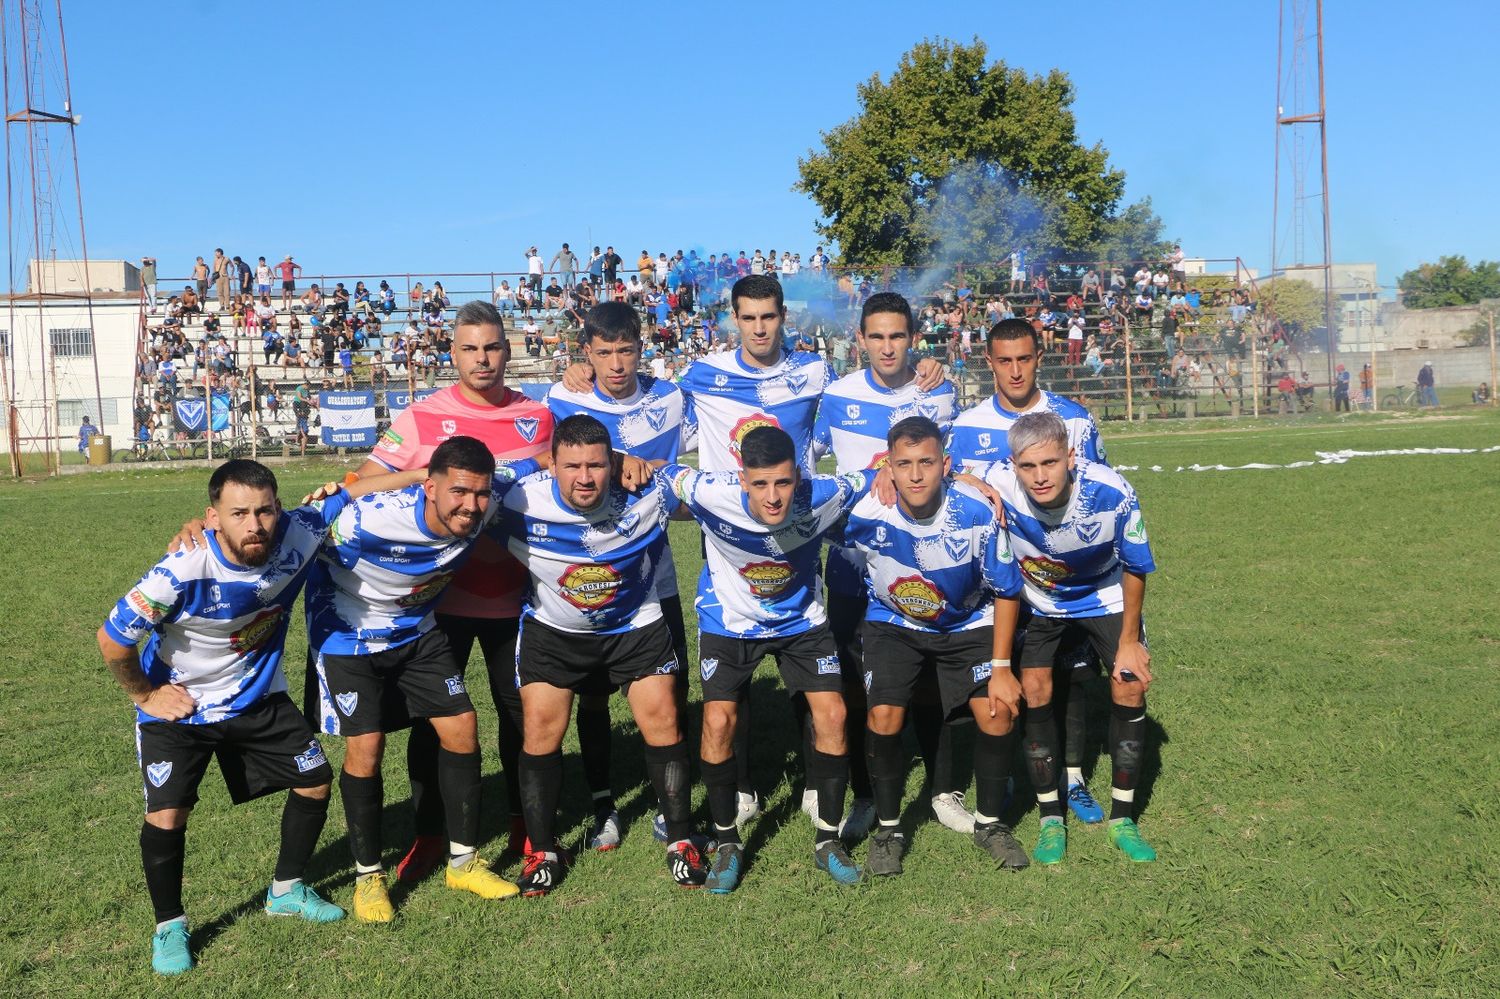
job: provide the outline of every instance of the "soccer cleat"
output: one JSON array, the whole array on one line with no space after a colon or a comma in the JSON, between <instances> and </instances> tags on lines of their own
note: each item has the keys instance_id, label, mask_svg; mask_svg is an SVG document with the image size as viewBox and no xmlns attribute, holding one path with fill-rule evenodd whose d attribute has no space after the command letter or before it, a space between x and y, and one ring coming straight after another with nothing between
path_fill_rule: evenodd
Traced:
<instances>
[{"instance_id":1,"label":"soccer cleat","mask_svg":"<svg viewBox=\"0 0 1500 999\"><path fill-rule=\"evenodd\" d=\"M826 872L837 882L844 885L855 885L867 879L863 870L855 864L849 856L841 841L834 839L817 845L814 851L815 861L818 868Z\"/></svg>"},{"instance_id":2,"label":"soccer cleat","mask_svg":"<svg viewBox=\"0 0 1500 999\"><path fill-rule=\"evenodd\" d=\"M1133 820L1128 818L1110 823L1109 834L1110 841L1122 851L1131 862L1146 863L1155 861L1158 857L1155 851L1141 836L1139 830Z\"/></svg>"},{"instance_id":3,"label":"soccer cleat","mask_svg":"<svg viewBox=\"0 0 1500 999\"><path fill-rule=\"evenodd\" d=\"M973 835L975 843L997 861L1002 869L1019 870L1029 867L1029 860L1024 850L1014 837L1010 827L1000 822L977 824Z\"/></svg>"},{"instance_id":4,"label":"soccer cleat","mask_svg":"<svg viewBox=\"0 0 1500 999\"><path fill-rule=\"evenodd\" d=\"M737 808L736 825L742 825L746 824L761 816L761 805L758 792L749 792L739 791L737 795Z\"/></svg>"},{"instance_id":5,"label":"soccer cleat","mask_svg":"<svg viewBox=\"0 0 1500 999\"><path fill-rule=\"evenodd\" d=\"M442 836L430 835L417 835L407 852L394 869L396 881L411 883L426 879L448 855L447 841Z\"/></svg>"},{"instance_id":6,"label":"soccer cleat","mask_svg":"<svg viewBox=\"0 0 1500 999\"><path fill-rule=\"evenodd\" d=\"M871 875L886 876L900 875L903 871L902 858L905 846L905 836L897 827L880 827L871 839L866 869Z\"/></svg>"},{"instance_id":7,"label":"soccer cleat","mask_svg":"<svg viewBox=\"0 0 1500 999\"><path fill-rule=\"evenodd\" d=\"M446 865L445 882L449 888L471 892L486 900L496 900L515 896L520 890L518 886L498 875L476 855L457 869L450 864Z\"/></svg>"},{"instance_id":8,"label":"soccer cleat","mask_svg":"<svg viewBox=\"0 0 1500 999\"><path fill-rule=\"evenodd\" d=\"M519 815L511 815L509 822L509 830L507 844L504 851L505 854L515 856L526 856L530 853L526 828L524 818Z\"/></svg>"},{"instance_id":9,"label":"soccer cleat","mask_svg":"<svg viewBox=\"0 0 1500 999\"><path fill-rule=\"evenodd\" d=\"M693 889L703 887L708 874L708 869L700 851L688 840L680 840L669 848L667 855L667 865L677 885L684 888Z\"/></svg>"},{"instance_id":10,"label":"soccer cleat","mask_svg":"<svg viewBox=\"0 0 1500 999\"><path fill-rule=\"evenodd\" d=\"M876 819L873 799L863 798L856 798L839 827L839 834L842 839L851 842L856 842L868 835Z\"/></svg>"},{"instance_id":11,"label":"soccer cleat","mask_svg":"<svg viewBox=\"0 0 1500 999\"><path fill-rule=\"evenodd\" d=\"M189 932L185 918L172 921L153 935L152 942L152 967L155 972L162 975L177 975L189 970L194 966L189 946Z\"/></svg>"},{"instance_id":12,"label":"soccer cleat","mask_svg":"<svg viewBox=\"0 0 1500 999\"><path fill-rule=\"evenodd\" d=\"M356 919L362 922L375 923L390 923L394 917L394 910L390 899L385 872L376 872L366 875L359 876L356 882L353 904L353 912Z\"/></svg>"},{"instance_id":13,"label":"soccer cleat","mask_svg":"<svg viewBox=\"0 0 1500 999\"><path fill-rule=\"evenodd\" d=\"M942 825L957 832L971 835L975 827L974 815L966 808L963 792L945 792L931 797L931 805L934 815Z\"/></svg>"},{"instance_id":14,"label":"soccer cleat","mask_svg":"<svg viewBox=\"0 0 1500 999\"><path fill-rule=\"evenodd\" d=\"M1103 809L1089 791L1085 783L1076 783L1069 786L1066 791L1066 797L1069 809L1078 820L1087 824L1098 824L1104 820Z\"/></svg>"},{"instance_id":15,"label":"soccer cleat","mask_svg":"<svg viewBox=\"0 0 1500 999\"><path fill-rule=\"evenodd\" d=\"M1033 858L1041 865L1052 865L1060 863L1065 857L1067 836L1065 824L1060 820L1041 822L1036 849L1033 850Z\"/></svg>"},{"instance_id":16,"label":"soccer cleat","mask_svg":"<svg viewBox=\"0 0 1500 999\"><path fill-rule=\"evenodd\" d=\"M334 922L344 918L345 912L340 907L320 897L317 892L301 881L283 894L275 895L268 889L264 907L267 914L274 916L298 916L307 921L318 923Z\"/></svg>"},{"instance_id":17,"label":"soccer cleat","mask_svg":"<svg viewBox=\"0 0 1500 999\"><path fill-rule=\"evenodd\" d=\"M712 893L727 894L735 890L740 880L742 859L742 848L740 844L721 843L715 853L714 862L705 879L705 887Z\"/></svg>"},{"instance_id":18,"label":"soccer cleat","mask_svg":"<svg viewBox=\"0 0 1500 999\"><path fill-rule=\"evenodd\" d=\"M547 895L556 888L562 879L565 867L560 853L538 852L532 853L527 857L519 884L522 894L528 897L539 897Z\"/></svg>"},{"instance_id":19,"label":"soccer cleat","mask_svg":"<svg viewBox=\"0 0 1500 999\"><path fill-rule=\"evenodd\" d=\"M657 841L665 844L668 840L667 825L664 814L658 812L653 820L652 827L652 832L653 838Z\"/></svg>"},{"instance_id":20,"label":"soccer cleat","mask_svg":"<svg viewBox=\"0 0 1500 999\"><path fill-rule=\"evenodd\" d=\"M595 816L589 846L591 850L602 852L615 850L620 846L622 837L620 817L618 811L612 810Z\"/></svg>"},{"instance_id":21,"label":"soccer cleat","mask_svg":"<svg viewBox=\"0 0 1500 999\"><path fill-rule=\"evenodd\" d=\"M809 787L802 794L800 809L804 813L815 823L817 818L817 792Z\"/></svg>"}]
</instances>

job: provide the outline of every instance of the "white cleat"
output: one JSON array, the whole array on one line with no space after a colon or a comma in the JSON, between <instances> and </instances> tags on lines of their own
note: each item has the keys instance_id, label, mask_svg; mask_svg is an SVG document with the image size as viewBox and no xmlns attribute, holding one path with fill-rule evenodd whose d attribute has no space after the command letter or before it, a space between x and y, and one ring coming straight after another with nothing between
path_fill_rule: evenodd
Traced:
<instances>
[{"instance_id":1,"label":"white cleat","mask_svg":"<svg viewBox=\"0 0 1500 999\"><path fill-rule=\"evenodd\" d=\"M804 790L801 801L801 811L807 815L809 819L815 822L817 817L817 792L809 788Z\"/></svg>"},{"instance_id":2,"label":"white cleat","mask_svg":"<svg viewBox=\"0 0 1500 999\"><path fill-rule=\"evenodd\" d=\"M950 829L971 836L975 827L974 815L966 807L963 792L945 792L931 797L931 805L934 815L941 824Z\"/></svg>"},{"instance_id":3,"label":"white cleat","mask_svg":"<svg viewBox=\"0 0 1500 999\"><path fill-rule=\"evenodd\" d=\"M737 810L736 825L743 825L752 821L761 815L761 803L757 792L742 792L737 792Z\"/></svg>"}]
</instances>

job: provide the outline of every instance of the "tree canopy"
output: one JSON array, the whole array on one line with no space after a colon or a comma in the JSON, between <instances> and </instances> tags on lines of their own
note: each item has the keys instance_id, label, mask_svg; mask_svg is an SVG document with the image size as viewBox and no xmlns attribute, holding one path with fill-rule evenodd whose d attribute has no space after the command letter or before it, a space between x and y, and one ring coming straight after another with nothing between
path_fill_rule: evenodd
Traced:
<instances>
[{"instance_id":1,"label":"tree canopy","mask_svg":"<svg viewBox=\"0 0 1500 999\"><path fill-rule=\"evenodd\" d=\"M1483 261L1471 266L1463 255L1441 257L1436 264L1424 263L1400 276L1398 286L1403 293L1402 301L1407 308L1418 309L1474 304L1486 299L1500 298L1500 262Z\"/></svg>"},{"instance_id":2,"label":"tree canopy","mask_svg":"<svg viewBox=\"0 0 1500 999\"><path fill-rule=\"evenodd\" d=\"M887 83L876 75L858 86L859 114L821 135L824 148L799 160L799 190L810 196L824 216L817 230L839 245L841 262L858 265L922 265L937 262L996 261L1020 247L1033 259L1088 259L1106 254L1119 260L1162 255L1161 226L1147 199L1118 211L1126 180L1123 171L1111 168L1103 145L1080 143L1072 110L1075 87L1061 70L1033 76L998 61L987 65L987 46L977 38L969 45L943 40L925 40L906 53Z\"/></svg>"},{"instance_id":3,"label":"tree canopy","mask_svg":"<svg viewBox=\"0 0 1500 999\"><path fill-rule=\"evenodd\" d=\"M1259 300L1264 309L1275 316L1296 341L1304 341L1312 331L1323 328L1325 300L1323 292L1304 279L1275 278L1260 285ZM1335 300L1332 324L1336 330L1339 325L1340 304Z\"/></svg>"}]
</instances>

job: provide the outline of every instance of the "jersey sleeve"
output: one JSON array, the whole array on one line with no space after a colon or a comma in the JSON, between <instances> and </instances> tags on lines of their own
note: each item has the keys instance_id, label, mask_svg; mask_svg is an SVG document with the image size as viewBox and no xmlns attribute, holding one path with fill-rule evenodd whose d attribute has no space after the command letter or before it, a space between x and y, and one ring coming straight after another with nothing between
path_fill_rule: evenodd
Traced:
<instances>
[{"instance_id":1,"label":"jersey sleeve","mask_svg":"<svg viewBox=\"0 0 1500 999\"><path fill-rule=\"evenodd\" d=\"M371 453L371 458L393 471L403 471L414 467L421 442L413 405L409 405L381 435Z\"/></svg>"},{"instance_id":2,"label":"jersey sleeve","mask_svg":"<svg viewBox=\"0 0 1500 999\"><path fill-rule=\"evenodd\" d=\"M863 470L835 476L816 476L813 480L813 504L821 529L828 530L868 494L877 474L877 470Z\"/></svg>"},{"instance_id":3,"label":"jersey sleeve","mask_svg":"<svg viewBox=\"0 0 1500 999\"><path fill-rule=\"evenodd\" d=\"M681 464L672 463L662 466L655 475L666 483L669 493L675 498L677 505L687 506L690 512L698 513L701 508L694 498L703 473Z\"/></svg>"},{"instance_id":4,"label":"jersey sleeve","mask_svg":"<svg viewBox=\"0 0 1500 999\"><path fill-rule=\"evenodd\" d=\"M826 395L820 399L815 416L812 441L815 458L820 458L828 453L831 449L831 430L826 414L828 406Z\"/></svg>"},{"instance_id":5,"label":"jersey sleeve","mask_svg":"<svg viewBox=\"0 0 1500 999\"><path fill-rule=\"evenodd\" d=\"M324 550L343 567L347 569L352 568L359 561L360 553L359 535L360 523L360 510L358 502L351 502L331 521L329 531L324 543Z\"/></svg>"},{"instance_id":6,"label":"jersey sleeve","mask_svg":"<svg viewBox=\"0 0 1500 999\"><path fill-rule=\"evenodd\" d=\"M662 520L670 518L683 503L675 490L672 478L664 473L668 466L664 466L652 474L654 482L661 493Z\"/></svg>"},{"instance_id":7,"label":"jersey sleeve","mask_svg":"<svg viewBox=\"0 0 1500 999\"><path fill-rule=\"evenodd\" d=\"M134 646L143 638L161 625L175 618L182 608L184 586L166 564L177 557L169 555L146 573L134 587L118 601L104 622L104 628L113 640L123 646Z\"/></svg>"},{"instance_id":8,"label":"jersey sleeve","mask_svg":"<svg viewBox=\"0 0 1500 999\"><path fill-rule=\"evenodd\" d=\"M1010 598L1018 596L1022 592L1023 581L1009 544L1008 533L995 520L991 520L981 531L983 559L982 578L987 589L996 596Z\"/></svg>"},{"instance_id":9,"label":"jersey sleeve","mask_svg":"<svg viewBox=\"0 0 1500 999\"><path fill-rule=\"evenodd\" d=\"M1107 459L1103 442L1096 423L1090 415L1087 420L1086 427L1079 442L1078 457L1091 461L1107 464Z\"/></svg>"},{"instance_id":10,"label":"jersey sleeve","mask_svg":"<svg viewBox=\"0 0 1500 999\"><path fill-rule=\"evenodd\" d=\"M684 387L684 397L683 418L680 434L679 453L686 453L696 451L698 446L699 425L693 395Z\"/></svg>"},{"instance_id":11,"label":"jersey sleeve","mask_svg":"<svg viewBox=\"0 0 1500 999\"><path fill-rule=\"evenodd\" d=\"M353 502L346 490L341 488L332 495L322 500L306 504L290 511L290 515L316 534L326 532L349 504Z\"/></svg>"},{"instance_id":12,"label":"jersey sleeve","mask_svg":"<svg viewBox=\"0 0 1500 999\"><path fill-rule=\"evenodd\" d=\"M1137 498L1133 490L1128 489L1116 510L1116 548L1121 563L1126 571L1139 575L1145 575L1155 571L1156 566Z\"/></svg>"}]
</instances>

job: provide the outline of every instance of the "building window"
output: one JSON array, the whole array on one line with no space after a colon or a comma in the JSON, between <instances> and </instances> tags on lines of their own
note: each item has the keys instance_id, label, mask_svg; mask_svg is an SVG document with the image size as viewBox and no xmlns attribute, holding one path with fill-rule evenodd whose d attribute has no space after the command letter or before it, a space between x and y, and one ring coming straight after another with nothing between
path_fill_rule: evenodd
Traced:
<instances>
[{"instance_id":1,"label":"building window","mask_svg":"<svg viewBox=\"0 0 1500 999\"><path fill-rule=\"evenodd\" d=\"M55 357L87 358L93 356L93 334L91 328L54 328L49 331L52 351Z\"/></svg>"},{"instance_id":2,"label":"building window","mask_svg":"<svg viewBox=\"0 0 1500 999\"><path fill-rule=\"evenodd\" d=\"M94 424L100 426L107 426L118 422L118 408L119 400L112 398L102 399L103 410L102 419L98 411L100 400L90 399L58 399L58 426L65 428L80 425L84 415L88 415Z\"/></svg>"}]
</instances>

